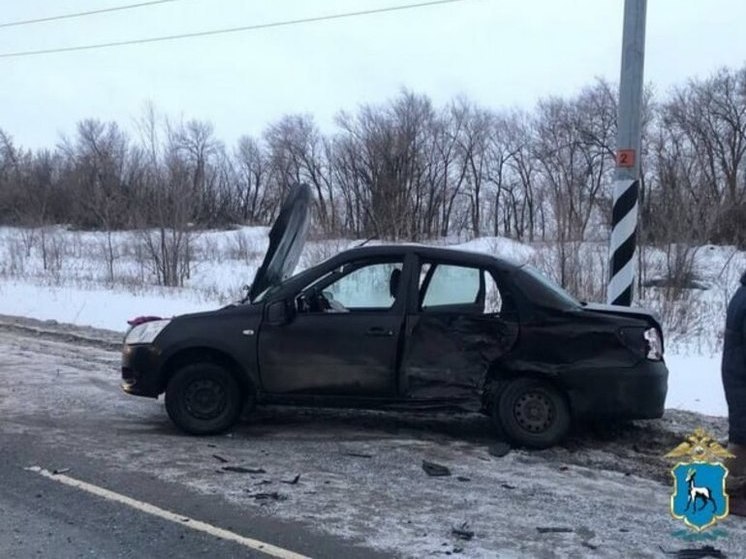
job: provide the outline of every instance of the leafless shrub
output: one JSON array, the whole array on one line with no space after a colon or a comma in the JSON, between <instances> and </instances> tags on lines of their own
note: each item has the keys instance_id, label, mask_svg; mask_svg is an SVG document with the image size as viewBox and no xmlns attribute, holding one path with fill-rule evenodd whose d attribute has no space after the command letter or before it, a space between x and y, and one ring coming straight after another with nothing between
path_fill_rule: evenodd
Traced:
<instances>
[{"instance_id":1,"label":"leafless shrub","mask_svg":"<svg viewBox=\"0 0 746 559\"><path fill-rule=\"evenodd\" d=\"M223 288L214 284L209 286L201 288L198 290L201 300L223 305L240 300L244 294L242 287Z\"/></svg>"},{"instance_id":2,"label":"leafless shrub","mask_svg":"<svg viewBox=\"0 0 746 559\"><path fill-rule=\"evenodd\" d=\"M349 248L354 242L343 239L337 239L335 240L328 240L315 242L307 244L302 255L300 264L303 269L308 268L316 265L332 257Z\"/></svg>"},{"instance_id":3,"label":"leafless shrub","mask_svg":"<svg viewBox=\"0 0 746 559\"><path fill-rule=\"evenodd\" d=\"M190 278L191 268L192 250L190 242L190 231L159 228L154 230L145 230L140 232L140 238L144 248L144 253L149 261L151 271L159 285L170 287L183 286L186 279Z\"/></svg>"},{"instance_id":4,"label":"leafless shrub","mask_svg":"<svg viewBox=\"0 0 746 559\"><path fill-rule=\"evenodd\" d=\"M654 312L661 322L664 332L668 351L674 349L678 352L687 353L714 354L720 351L722 340L722 329L725 313L725 306L720 299L710 299L693 290L686 291L676 300L668 299L663 288L646 288L644 298L639 301L639 305Z\"/></svg>"},{"instance_id":5,"label":"leafless shrub","mask_svg":"<svg viewBox=\"0 0 746 559\"><path fill-rule=\"evenodd\" d=\"M26 257L32 256L31 255L32 250L36 244L37 234L37 228L33 227L23 227L18 230L19 231Z\"/></svg>"},{"instance_id":6,"label":"leafless shrub","mask_svg":"<svg viewBox=\"0 0 746 559\"><path fill-rule=\"evenodd\" d=\"M129 240L127 244L127 253L137 266L135 275L130 275L128 282L142 285L150 283L157 283L156 274L152 267L152 262L148 254L148 249L141 232L134 232L129 235Z\"/></svg>"},{"instance_id":7,"label":"leafless shrub","mask_svg":"<svg viewBox=\"0 0 746 559\"><path fill-rule=\"evenodd\" d=\"M608 249L605 245L597 243L557 242L548 242L540 245L540 249L530 258L530 263L548 276L580 300L589 301L603 301L605 297L606 286L608 281Z\"/></svg>"},{"instance_id":8,"label":"leafless shrub","mask_svg":"<svg viewBox=\"0 0 746 559\"><path fill-rule=\"evenodd\" d=\"M2 274L9 277L23 277L25 274L27 255L25 246L21 240L13 236L7 236L3 239L5 247L5 257L2 264Z\"/></svg>"},{"instance_id":9,"label":"leafless shrub","mask_svg":"<svg viewBox=\"0 0 746 559\"><path fill-rule=\"evenodd\" d=\"M192 245L194 249L194 260L209 262L219 262L225 258L224 251L219 240L213 236L205 236L198 242L194 241Z\"/></svg>"},{"instance_id":10,"label":"leafless shrub","mask_svg":"<svg viewBox=\"0 0 746 559\"><path fill-rule=\"evenodd\" d=\"M240 260L248 264L255 262L262 257L262 253L258 248L254 239L250 234L243 230L232 233L231 241L227 249L227 257L234 260Z\"/></svg>"},{"instance_id":11,"label":"leafless shrub","mask_svg":"<svg viewBox=\"0 0 746 559\"><path fill-rule=\"evenodd\" d=\"M107 277L107 281L112 285L115 281L115 273L114 264L120 257L119 247L114 243L111 231L106 231L101 239L98 240L98 244L99 254L105 265Z\"/></svg>"},{"instance_id":12,"label":"leafless shrub","mask_svg":"<svg viewBox=\"0 0 746 559\"><path fill-rule=\"evenodd\" d=\"M60 232L51 228L40 228L40 249L42 260L43 268L55 285L59 285L62 280L63 263L65 254L64 243L64 239Z\"/></svg>"}]
</instances>

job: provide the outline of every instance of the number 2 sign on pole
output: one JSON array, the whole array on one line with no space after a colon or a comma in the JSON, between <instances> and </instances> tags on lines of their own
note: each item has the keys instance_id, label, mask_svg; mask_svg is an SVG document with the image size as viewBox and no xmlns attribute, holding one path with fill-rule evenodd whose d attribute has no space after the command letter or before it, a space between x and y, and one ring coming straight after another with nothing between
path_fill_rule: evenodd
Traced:
<instances>
[{"instance_id":1,"label":"number 2 sign on pole","mask_svg":"<svg viewBox=\"0 0 746 559\"><path fill-rule=\"evenodd\" d=\"M636 153L634 149L619 149L616 154L616 166L626 168L633 168L635 164Z\"/></svg>"}]
</instances>

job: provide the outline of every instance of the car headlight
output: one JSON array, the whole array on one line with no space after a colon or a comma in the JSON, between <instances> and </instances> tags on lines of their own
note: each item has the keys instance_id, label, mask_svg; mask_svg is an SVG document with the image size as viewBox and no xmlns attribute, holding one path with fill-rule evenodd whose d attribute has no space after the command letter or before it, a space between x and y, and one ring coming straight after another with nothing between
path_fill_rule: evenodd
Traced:
<instances>
[{"instance_id":1,"label":"car headlight","mask_svg":"<svg viewBox=\"0 0 746 559\"><path fill-rule=\"evenodd\" d=\"M645 331L643 335L647 345L647 352L646 357L650 360L658 361L662 359L663 353L662 341L658 331L656 328L650 328Z\"/></svg>"},{"instance_id":2,"label":"car headlight","mask_svg":"<svg viewBox=\"0 0 746 559\"><path fill-rule=\"evenodd\" d=\"M171 319L164 319L145 322L134 327L125 335L125 344L137 344L152 343L157 336L169 323Z\"/></svg>"}]
</instances>

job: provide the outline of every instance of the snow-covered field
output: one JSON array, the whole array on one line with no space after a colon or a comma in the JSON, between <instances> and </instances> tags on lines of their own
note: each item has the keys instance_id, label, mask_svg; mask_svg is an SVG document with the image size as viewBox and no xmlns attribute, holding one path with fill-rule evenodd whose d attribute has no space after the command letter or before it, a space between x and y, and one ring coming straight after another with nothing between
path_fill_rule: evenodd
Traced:
<instances>
[{"instance_id":1,"label":"snow-covered field","mask_svg":"<svg viewBox=\"0 0 746 559\"><path fill-rule=\"evenodd\" d=\"M154 314L168 316L211 309L241 297L241 287L251 281L267 246L267 227L247 227L236 230L200 232L193 239L194 253L190 276L183 288L157 287L148 259L143 255L140 237L130 232L111 233L114 260L110 269L105 258L108 236L104 233L74 232L56 228L46 230L43 239L39 230L0 228L0 313L121 331L126 328L126 321L134 316ZM727 247L702 247L697 251L696 276L709 289L688 291L684 299L675 305L663 305L654 289L647 289L644 305L653 307L663 316L667 340L667 360L671 373L667 406L714 415L727 415L720 377L720 344L726 302L746 264L746 254ZM459 248L484 252L521 262L528 261L554 276L552 246L538 244L531 246L503 238L486 237L452 245ZM350 240L308 242L300 266L307 267L359 242ZM584 245L581 249L592 255L586 261L597 268L605 247ZM664 258L659 251L646 249L645 256L654 264ZM589 269L588 277L603 277L603 270Z\"/></svg>"}]
</instances>

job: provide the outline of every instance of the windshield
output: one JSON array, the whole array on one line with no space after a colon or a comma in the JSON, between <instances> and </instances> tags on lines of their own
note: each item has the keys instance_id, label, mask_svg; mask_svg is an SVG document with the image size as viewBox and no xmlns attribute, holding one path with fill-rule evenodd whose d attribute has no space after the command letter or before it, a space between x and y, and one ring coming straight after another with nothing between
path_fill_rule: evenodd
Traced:
<instances>
[{"instance_id":1,"label":"windshield","mask_svg":"<svg viewBox=\"0 0 746 559\"><path fill-rule=\"evenodd\" d=\"M536 303L548 306L562 309L580 306L580 302L548 277L533 267L528 265L524 265L519 270L520 279L517 283L522 290Z\"/></svg>"}]
</instances>

